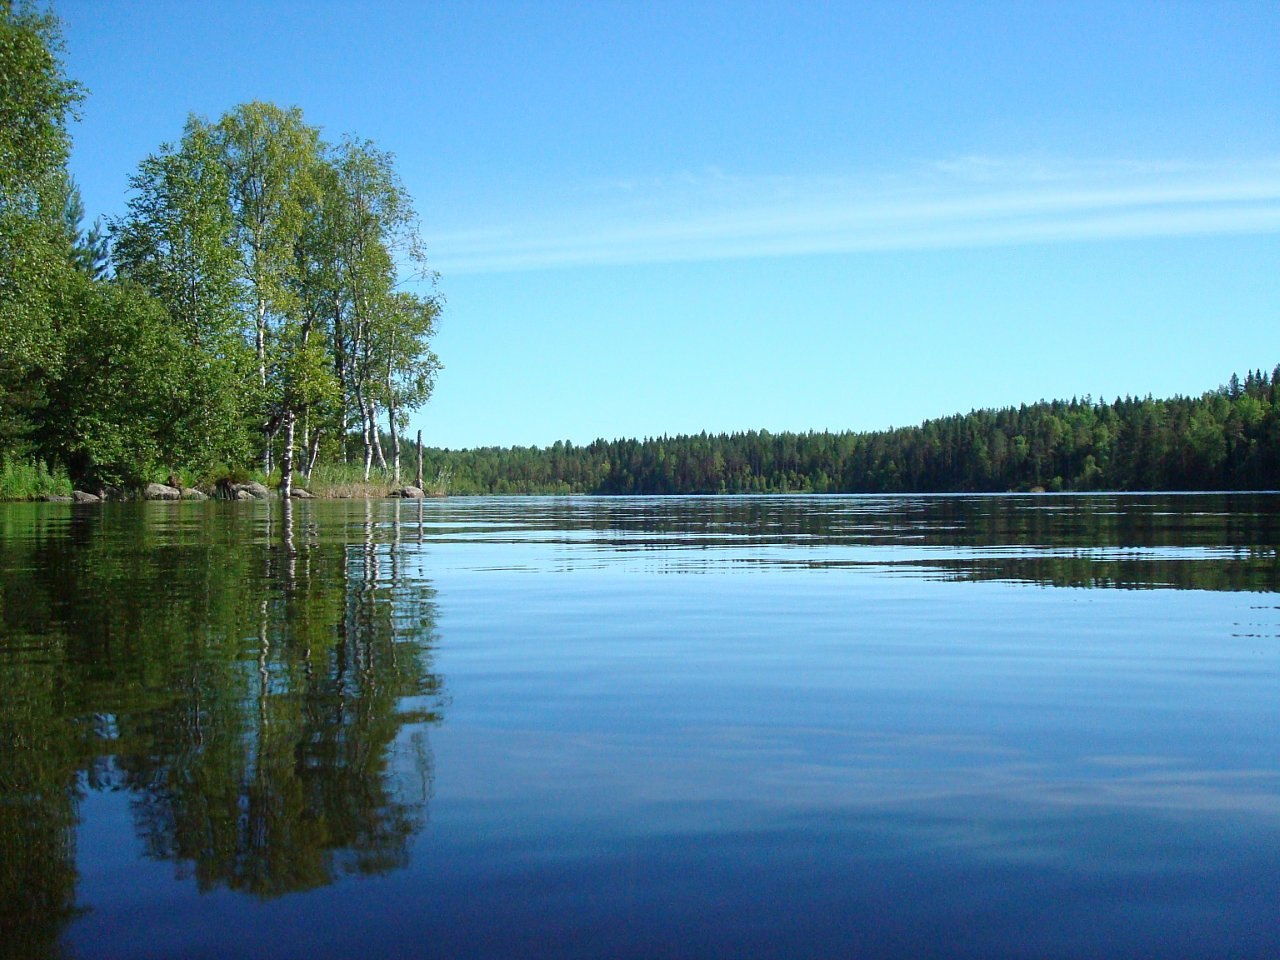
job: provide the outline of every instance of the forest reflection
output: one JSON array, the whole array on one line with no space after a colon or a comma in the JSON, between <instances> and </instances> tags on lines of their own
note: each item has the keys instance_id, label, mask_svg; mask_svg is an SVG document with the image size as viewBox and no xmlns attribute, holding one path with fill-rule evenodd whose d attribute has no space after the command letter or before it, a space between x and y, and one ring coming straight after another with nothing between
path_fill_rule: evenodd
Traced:
<instances>
[{"instance_id":1,"label":"forest reflection","mask_svg":"<svg viewBox=\"0 0 1280 960\"><path fill-rule=\"evenodd\" d=\"M235 504L0 505L0 956L53 957L77 903L77 835L81 806L94 790L128 796L126 831L111 842L166 863L201 891L223 889L266 899L329 884L345 875L391 871L407 864L412 839L425 823L434 769L426 735L448 705L435 665L437 604L427 571L442 585L459 571L568 571L605 567L614 572L714 574L747 569L861 568L877 575L1083 587L1275 592L1280 589L1280 498L1273 494L1180 496L521 498L453 498L429 503L345 501ZM97 838L78 857L86 865L102 854Z\"/></svg>"},{"instance_id":2,"label":"forest reflection","mask_svg":"<svg viewBox=\"0 0 1280 960\"><path fill-rule=\"evenodd\" d=\"M1273 592L1280 588L1280 497L1273 493L923 496L756 496L613 498L483 498L457 502L432 534L437 541L508 543L550 542L572 549L589 543L624 556L641 552L662 558L695 554L692 562L655 564L655 568L685 571L715 567L695 555L708 553L737 566L866 567L949 580L1021 582L1044 586Z\"/></svg>"},{"instance_id":3,"label":"forest reflection","mask_svg":"<svg viewBox=\"0 0 1280 960\"><path fill-rule=\"evenodd\" d=\"M349 521L330 538L310 504L190 509L138 508L56 511L33 505L0 513L0 945L3 956L57 956L59 933L75 912L77 808L89 790L128 791L136 835L146 856L175 862L178 877L192 877L201 890L223 887L266 899L327 884L344 874L388 872L407 863L409 841L426 819L433 765L425 731L440 719L445 700L441 679L432 671L435 609L431 586L403 575L404 554L399 525L376 522L370 511L358 538Z\"/></svg>"}]
</instances>

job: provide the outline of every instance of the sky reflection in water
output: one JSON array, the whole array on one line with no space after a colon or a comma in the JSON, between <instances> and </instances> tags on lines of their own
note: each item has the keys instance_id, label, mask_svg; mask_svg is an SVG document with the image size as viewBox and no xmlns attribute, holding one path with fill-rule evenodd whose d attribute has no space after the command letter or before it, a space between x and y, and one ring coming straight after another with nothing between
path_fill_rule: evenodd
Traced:
<instances>
[{"instance_id":1,"label":"sky reflection in water","mask_svg":"<svg viewBox=\"0 0 1280 960\"><path fill-rule=\"evenodd\" d=\"M214 504L0 506L0 704L4 941L15 956L504 956L1271 957L1280 951L1280 565L1280 512L1275 495L1159 497L466 499L421 503Z\"/></svg>"}]
</instances>

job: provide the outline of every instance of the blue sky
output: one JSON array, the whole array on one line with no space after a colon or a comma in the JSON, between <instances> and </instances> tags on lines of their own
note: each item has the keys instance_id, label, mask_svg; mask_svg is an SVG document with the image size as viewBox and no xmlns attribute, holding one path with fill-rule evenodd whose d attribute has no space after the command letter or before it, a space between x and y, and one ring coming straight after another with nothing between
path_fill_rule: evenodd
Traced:
<instances>
[{"instance_id":1,"label":"blue sky","mask_svg":"<svg viewBox=\"0 0 1280 960\"><path fill-rule=\"evenodd\" d=\"M69 74L90 88L71 161L90 215L122 213L129 174L193 113L213 117L251 98L298 106L331 139L353 131L392 151L418 208L446 307L436 348L445 365L434 398L415 419L429 443L457 447L749 429L876 429L972 409L1076 395L1200 393L1244 369L1280 363L1280 3L599 3L119 2L59 0Z\"/></svg>"}]
</instances>

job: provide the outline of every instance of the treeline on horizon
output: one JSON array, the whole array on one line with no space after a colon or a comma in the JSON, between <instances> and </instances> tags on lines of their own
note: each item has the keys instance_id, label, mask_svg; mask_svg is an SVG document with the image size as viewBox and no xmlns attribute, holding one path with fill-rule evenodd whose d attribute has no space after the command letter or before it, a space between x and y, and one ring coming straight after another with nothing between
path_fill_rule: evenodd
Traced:
<instances>
[{"instance_id":1,"label":"treeline on horizon","mask_svg":"<svg viewBox=\"0 0 1280 960\"><path fill-rule=\"evenodd\" d=\"M298 110L255 101L234 107L215 120L192 116L176 138L138 162L124 215L88 226L78 189L68 170L70 130L86 91L62 70L60 21L34 3L0 0L0 495L33 495L44 477L85 487L134 486L176 475L189 485L252 471L279 475L286 493L294 470L306 477L318 463L362 461L366 481L373 465L398 480L399 436L411 412L429 398L440 365L430 346L441 304L419 239L417 215L388 153L353 135L328 143ZM10 481L25 469L33 471L31 482ZM391 449L383 452L382 430L387 430Z\"/></svg>"},{"instance_id":2,"label":"treeline on horizon","mask_svg":"<svg viewBox=\"0 0 1280 960\"><path fill-rule=\"evenodd\" d=\"M870 432L742 433L598 441L583 446L560 441L548 448L522 447L424 451L424 471L449 477L449 491L458 494L550 493L628 494L865 493L1274 489L1280 486L1280 367L1267 376L1260 368L1197 398L1119 398L1110 403L1089 399L1056 400L932 419L918 426Z\"/></svg>"}]
</instances>

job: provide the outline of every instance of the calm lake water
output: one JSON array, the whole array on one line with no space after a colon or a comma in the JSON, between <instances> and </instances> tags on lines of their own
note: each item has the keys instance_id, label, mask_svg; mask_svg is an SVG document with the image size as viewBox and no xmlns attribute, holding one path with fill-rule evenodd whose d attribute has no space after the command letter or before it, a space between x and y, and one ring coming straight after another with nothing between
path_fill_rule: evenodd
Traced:
<instances>
[{"instance_id":1,"label":"calm lake water","mask_svg":"<svg viewBox=\"0 0 1280 960\"><path fill-rule=\"evenodd\" d=\"M59 505L0 504L0 955L20 957L522 957L1269 958L1280 948L1280 495L457 499L451 501Z\"/></svg>"}]
</instances>

